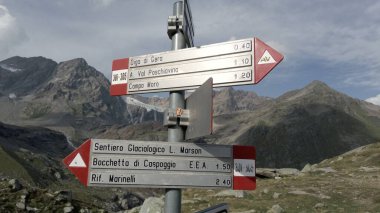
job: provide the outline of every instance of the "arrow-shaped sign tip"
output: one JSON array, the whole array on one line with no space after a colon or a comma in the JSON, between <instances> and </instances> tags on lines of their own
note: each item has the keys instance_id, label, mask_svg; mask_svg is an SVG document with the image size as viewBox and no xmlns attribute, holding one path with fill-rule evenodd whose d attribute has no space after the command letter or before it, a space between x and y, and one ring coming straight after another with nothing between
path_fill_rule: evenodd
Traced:
<instances>
[{"instance_id":1,"label":"arrow-shaped sign tip","mask_svg":"<svg viewBox=\"0 0 380 213\"><path fill-rule=\"evenodd\" d=\"M274 49L257 38L255 38L254 43L254 47L255 47L254 51L255 71L254 83L256 84L258 83L272 70L283 60L284 56L280 53Z\"/></svg>"},{"instance_id":2,"label":"arrow-shaped sign tip","mask_svg":"<svg viewBox=\"0 0 380 213\"><path fill-rule=\"evenodd\" d=\"M91 139L90 139L86 141L69 155L63 159L63 162L68 169L78 178L80 182L86 186L87 186L88 180L88 172L89 170L87 165L89 165L89 155L91 144Z\"/></svg>"}]
</instances>

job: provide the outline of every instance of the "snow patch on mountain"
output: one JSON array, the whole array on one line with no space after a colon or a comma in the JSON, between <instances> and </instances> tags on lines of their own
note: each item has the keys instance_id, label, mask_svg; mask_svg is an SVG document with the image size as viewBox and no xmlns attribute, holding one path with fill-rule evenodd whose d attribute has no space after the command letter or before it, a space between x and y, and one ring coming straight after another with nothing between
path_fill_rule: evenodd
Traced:
<instances>
[{"instance_id":1,"label":"snow patch on mountain","mask_svg":"<svg viewBox=\"0 0 380 213\"><path fill-rule=\"evenodd\" d=\"M11 72L17 72L22 71L22 69L16 68L6 64L0 64L0 67L3 69L7 70Z\"/></svg>"},{"instance_id":2,"label":"snow patch on mountain","mask_svg":"<svg viewBox=\"0 0 380 213\"><path fill-rule=\"evenodd\" d=\"M127 104L138 106L144 108L149 112L149 111L154 110L160 112L164 112L165 109L161 107L148 104L142 102L134 98L128 97L127 97L124 99Z\"/></svg>"}]
</instances>

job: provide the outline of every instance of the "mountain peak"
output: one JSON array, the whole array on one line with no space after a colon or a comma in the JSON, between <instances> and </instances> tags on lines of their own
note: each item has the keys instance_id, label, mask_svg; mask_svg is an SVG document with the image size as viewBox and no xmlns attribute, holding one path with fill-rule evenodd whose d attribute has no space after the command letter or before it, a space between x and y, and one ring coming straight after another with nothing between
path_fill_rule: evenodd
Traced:
<instances>
[{"instance_id":1,"label":"mountain peak","mask_svg":"<svg viewBox=\"0 0 380 213\"><path fill-rule=\"evenodd\" d=\"M314 90L317 89L332 90L327 84L323 82L318 80L315 80L313 81L305 87L303 88L306 89L310 89Z\"/></svg>"},{"instance_id":2,"label":"mountain peak","mask_svg":"<svg viewBox=\"0 0 380 213\"><path fill-rule=\"evenodd\" d=\"M77 58L69 60L61 62L60 62L58 66L62 68L68 69L75 68L73 69L81 68L85 68L89 66L85 59L81 58Z\"/></svg>"},{"instance_id":3,"label":"mountain peak","mask_svg":"<svg viewBox=\"0 0 380 213\"><path fill-rule=\"evenodd\" d=\"M61 62L60 64L68 64L77 65L88 66L88 64L84 58L76 58L74 59L73 59Z\"/></svg>"},{"instance_id":4,"label":"mountain peak","mask_svg":"<svg viewBox=\"0 0 380 213\"><path fill-rule=\"evenodd\" d=\"M9 94L13 93L19 96L23 96L31 93L37 89L45 82L49 79L51 75L57 64L56 62L50 59L39 56L40 57L33 57L27 58L25 57L15 56L0 62L0 71L5 71L0 79L0 91L5 94Z\"/></svg>"},{"instance_id":5,"label":"mountain peak","mask_svg":"<svg viewBox=\"0 0 380 213\"><path fill-rule=\"evenodd\" d=\"M78 79L87 78L91 76L97 76L101 74L94 68L88 65L88 64L85 59L81 58L75 58L77 59L73 59L66 61L60 62L57 67L56 72L56 76L60 79L64 81L74 81Z\"/></svg>"}]
</instances>

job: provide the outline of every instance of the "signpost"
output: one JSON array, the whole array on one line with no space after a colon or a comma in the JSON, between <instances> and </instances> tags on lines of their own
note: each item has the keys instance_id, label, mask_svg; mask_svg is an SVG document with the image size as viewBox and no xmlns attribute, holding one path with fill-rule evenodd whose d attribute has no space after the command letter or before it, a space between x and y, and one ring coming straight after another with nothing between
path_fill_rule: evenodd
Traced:
<instances>
[{"instance_id":1,"label":"signpost","mask_svg":"<svg viewBox=\"0 0 380 213\"><path fill-rule=\"evenodd\" d=\"M255 172L255 148L251 146L223 145L218 145L187 143L169 142L143 141L113 140L97 139L89 139L73 152L64 159L64 163L75 176L86 186L118 187L181 188L224 188L238 190L250 190L255 189L256 185Z\"/></svg>"},{"instance_id":2,"label":"signpost","mask_svg":"<svg viewBox=\"0 0 380 213\"><path fill-rule=\"evenodd\" d=\"M276 65L282 61L283 56L278 52L257 38L252 38L190 48L127 58L114 60L112 67L111 95L115 96L132 94L193 89L198 87L204 83L208 78L214 78L213 87L221 87L239 85L256 84L260 82Z\"/></svg>"},{"instance_id":3,"label":"signpost","mask_svg":"<svg viewBox=\"0 0 380 213\"><path fill-rule=\"evenodd\" d=\"M86 186L121 187L154 187L165 188L165 212L181 212L181 188L224 188L238 190L252 190L256 188L255 166L256 152L254 146L196 144L190 143L178 143L184 140L212 134L212 88L238 85L257 84L279 63L283 60L283 55L257 38L251 38L195 47L193 38L194 32L190 7L187 0L182 0L174 4L173 15L168 17L168 34L172 42L172 51L151 54L113 60L112 65L112 73L110 91L112 96L169 91L169 109L165 111L165 118L164 123L168 128L168 142L89 139L63 160L68 169ZM198 89L185 100L183 92L188 89ZM225 211L226 207L218 207L217 211Z\"/></svg>"}]
</instances>

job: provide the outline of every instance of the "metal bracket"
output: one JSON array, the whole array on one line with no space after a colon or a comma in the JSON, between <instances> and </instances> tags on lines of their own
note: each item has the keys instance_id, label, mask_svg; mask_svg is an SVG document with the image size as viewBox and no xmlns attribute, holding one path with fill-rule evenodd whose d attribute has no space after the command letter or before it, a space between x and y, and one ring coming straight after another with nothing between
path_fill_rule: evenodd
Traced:
<instances>
[{"instance_id":1,"label":"metal bracket","mask_svg":"<svg viewBox=\"0 0 380 213\"><path fill-rule=\"evenodd\" d=\"M169 108L171 109L166 109L164 113L164 126L166 126L177 125L177 121L179 126L187 126L189 125L190 111L182 108L173 109Z\"/></svg>"},{"instance_id":2,"label":"metal bracket","mask_svg":"<svg viewBox=\"0 0 380 213\"><path fill-rule=\"evenodd\" d=\"M171 39L173 35L177 33L179 30L183 32L183 19L184 21L183 15L178 15L180 16L169 16L168 19L168 26L167 33L170 39Z\"/></svg>"},{"instance_id":3,"label":"metal bracket","mask_svg":"<svg viewBox=\"0 0 380 213\"><path fill-rule=\"evenodd\" d=\"M167 33L170 39L172 39L172 36L176 34L179 30L180 31L184 34L187 46L189 47L193 47L194 45L193 40L194 32L193 27L191 22L192 20L188 18L190 16L179 15L177 16L169 16L168 19L168 26Z\"/></svg>"}]
</instances>

